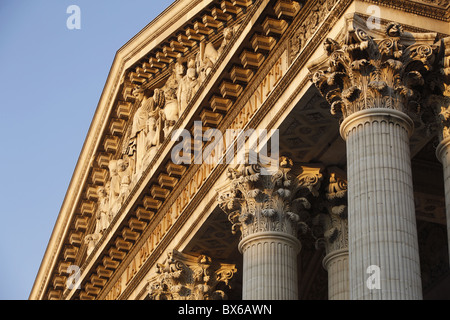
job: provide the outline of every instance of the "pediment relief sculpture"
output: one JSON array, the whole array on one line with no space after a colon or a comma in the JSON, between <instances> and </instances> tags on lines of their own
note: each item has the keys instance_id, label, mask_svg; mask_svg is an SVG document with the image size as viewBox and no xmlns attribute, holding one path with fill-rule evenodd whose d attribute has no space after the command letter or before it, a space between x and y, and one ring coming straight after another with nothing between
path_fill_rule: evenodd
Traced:
<instances>
[{"instance_id":1,"label":"pediment relief sculpture","mask_svg":"<svg viewBox=\"0 0 450 320\"><path fill-rule=\"evenodd\" d=\"M174 126L193 98L221 55L239 26L224 28L224 37L220 47L216 49L212 43L201 42L199 52L192 58L187 61L181 58L172 65L172 72L162 87L150 90L143 85L135 85L130 92L134 99L136 110L130 121L126 134L123 140L122 153L120 159L111 159L108 166L109 178L106 188L102 188L98 198L96 218L96 224L94 232L86 237L89 255L122 206L134 185L151 162L164 140L168 138ZM153 91L150 96L146 92Z\"/></svg>"},{"instance_id":2,"label":"pediment relief sculpture","mask_svg":"<svg viewBox=\"0 0 450 320\"><path fill-rule=\"evenodd\" d=\"M327 172L324 179L326 182L319 198L319 202L313 216L311 230L313 230L313 236L316 240L316 248L324 247L327 253L337 250L348 248L348 227L347 210L348 206L347 201L347 181L345 172L338 168L332 167L326 170Z\"/></svg>"}]
</instances>

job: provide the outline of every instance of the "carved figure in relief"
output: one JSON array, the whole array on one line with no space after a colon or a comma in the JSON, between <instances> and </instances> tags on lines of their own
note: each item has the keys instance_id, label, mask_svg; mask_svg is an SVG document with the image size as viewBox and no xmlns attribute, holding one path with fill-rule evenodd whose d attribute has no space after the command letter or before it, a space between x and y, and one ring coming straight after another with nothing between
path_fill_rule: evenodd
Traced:
<instances>
[{"instance_id":1,"label":"carved figure in relief","mask_svg":"<svg viewBox=\"0 0 450 320\"><path fill-rule=\"evenodd\" d=\"M206 44L201 42L200 47L200 51L196 57L196 66L198 77L199 82L202 83L206 78L211 71L214 65L218 58L218 52L211 43Z\"/></svg>"},{"instance_id":2,"label":"carved figure in relief","mask_svg":"<svg viewBox=\"0 0 450 320\"><path fill-rule=\"evenodd\" d=\"M89 234L85 237L84 241L87 245L87 256L89 256L92 252L97 244L101 237L101 235L99 234Z\"/></svg>"},{"instance_id":3,"label":"carved figure in relief","mask_svg":"<svg viewBox=\"0 0 450 320\"><path fill-rule=\"evenodd\" d=\"M161 113L164 124L164 137L167 137L178 119L179 119L179 110L177 94L179 85L184 75L185 69L181 62L177 62L174 67L173 73L169 78L162 89L164 93L165 99L165 105Z\"/></svg>"},{"instance_id":4,"label":"carved figure in relief","mask_svg":"<svg viewBox=\"0 0 450 320\"><path fill-rule=\"evenodd\" d=\"M96 224L95 233L101 233L108 228L110 222L109 215L109 197L104 187L99 187L97 193L98 191L98 206L96 216Z\"/></svg>"},{"instance_id":5,"label":"carved figure in relief","mask_svg":"<svg viewBox=\"0 0 450 320\"><path fill-rule=\"evenodd\" d=\"M111 183L109 180L105 185L104 189L106 193L107 197L107 201L105 201L105 206L108 217L108 221L111 222L113 218L111 211L111 202L110 197L111 193L110 188Z\"/></svg>"},{"instance_id":6,"label":"carved figure in relief","mask_svg":"<svg viewBox=\"0 0 450 320\"><path fill-rule=\"evenodd\" d=\"M179 83L178 93L177 95L178 99L179 115L181 115L186 108L188 104L195 94L199 88L200 84L197 78L196 66L194 60L190 60L188 63L188 69L186 74Z\"/></svg>"},{"instance_id":7,"label":"carved figure in relief","mask_svg":"<svg viewBox=\"0 0 450 320\"><path fill-rule=\"evenodd\" d=\"M223 37L224 37L222 42L221 45L217 51L217 58L222 54L225 48L229 43L233 36L235 32L239 27L239 25L232 28L225 28L223 32Z\"/></svg>"},{"instance_id":8,"label":"carved figure in relief","mask_svg":"<svg viewBox=\"0 0 450 320\"><path fill-rule=\"evenodd\" d=\"M119 159L117 163L118 173L119 179L120 177L119 195L117 200L117 204L119 208L123 203L129 191L129 187L131 183L131 174L129 166L129 162L127 158L126 157L123 159Z\"/></svg>"},{"instance_id":9,"label":"carved figure in relief","mask_svg":"<svg viewBox=\"0 0 450 320\"><path fill-rule=\"evenodd\" d=\"M151 113L149 117L147 121L146 147L145 145L146 154L144 160L144 167L147 167L150 162L153 158L157 151L163 139L163 124L161 115L162 111L158 109Z\"/></svg>"},{"instance_id":10,"label":"carved figure in relief","mask_svg":"<svg viewBox=\"0 0 450 320\"><path fill-rule=\"evenodd\" d=\"M117 160L112 160L109 162L110 182L109 180L110 186L109 198L110 216L111 221L118 209L118 200L120 193L120 177L118 173L117 162Z\"/></svg>"},{"instance_id":11,"label":"carved figure in relief","mask_svg":"<svg viewBox=\"0 0 450 320\"><path fill-rule=\"evenodd\" d=\"M129 146L128 155L134 158L135 166L135 173L139 173L142 172L142 168L143 160L145 156L145 133L147 122L150 112L154 111L155 107L155 101L152 97L146 98L144 94L144 89L137 87L133 92L133 93L140 105L135 114L133 120Z\"/></svg>"},{"instance_id":12,"label":"carved figure in relief","mask_svg":"<svg viewBox=\"0 0 450 320\"><path fill-rule=\"evenodd\" d=\"M211 71L214 65L217 61L219 57L222 53L231 40L233 36L236 32L240 25L237 25L233 27L225 28L223 32L223 40L219 48L215 49L214 44L210 43L205 44L204 42L200 43L200 52L197 54L196 59L197 78L200 85L206 78Z\"/></svg>"}]
</instances>

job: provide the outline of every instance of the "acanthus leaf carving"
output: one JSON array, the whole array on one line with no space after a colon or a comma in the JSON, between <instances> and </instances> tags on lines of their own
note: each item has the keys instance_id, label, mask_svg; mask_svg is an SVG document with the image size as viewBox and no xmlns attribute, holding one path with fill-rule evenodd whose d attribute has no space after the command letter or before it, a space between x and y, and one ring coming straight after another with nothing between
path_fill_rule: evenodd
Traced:
<instances>
[{"instance_id":1,"label":"acanthus leaf carving","mask_svg":"<svg viewBox=\"0 0 450 320\"><path fill-rule=\"evenodd\" d=\"M345 173L337 167L327 168L327 181L321 194L319 207L322 207L312 220L312 224L319 227L315 229L314 237L316 238L316 247L324 247L327 253L337 250L348 248L348 231L347 208L347 182Z\"/></svg>"},{"instance_id":2,"label":"acanthus leaf carving","mask_svg":"<svg viewBox=\"0 0 450 320\"><path fill-rule=\"evenodd\" d=\"M423 101L423 93L427 78L435 68L435 62L439 49L439 43L435 43L437 34L414 34L404 32L402 26L394 21L387 25L383 35L376 34L370 35L359 25L357 17L349 23L357 24L348 28L345 38L339 42L332 39L326 39L324 46L326 57L319 62L310 65L310 78L331 106L331 113L345 118L351 114L358 111L371 108L386 108L399 110L411 115L420 114Z\"/></svg>"},{"instance_id":3,"label":"acanthus leaf carving","mask_svg":"<svg viewBox=\"0 0 450 320\"><path fill-rule=\"evenodd\" d=\"M205 255L200 255L196 256L179 252L174 249L168 252L165 262L156 266L156 275L148 279L148 298L152 300L223 300L227 298L226 290L231 287L230 281L236 272L235 265L218 262L214 262L211 258Z\"/></svg>"},{"instance_id":4,"label":"acanthus leaf carving","mask_svg":"<svg viewBox=\"0 0 450 320\"><path fill-rule=\"evenodd\" d=\"M264 166L262 164L242 165L237 169L229 168L228 175L228 188L220 192L218 198L219 205L227 215L232 225L232 232L241 231L241 238L254 233L268 231L281 231L296 236L298 231L306 231L308 226L305 222L309 217L310 202L308 198L317 196L322 176L319 168L302 167L302 171L297 177L291 172L293 165L292 159L281 156L278 169L271 172L262 172Z\"/></svg>"}]
</instances>

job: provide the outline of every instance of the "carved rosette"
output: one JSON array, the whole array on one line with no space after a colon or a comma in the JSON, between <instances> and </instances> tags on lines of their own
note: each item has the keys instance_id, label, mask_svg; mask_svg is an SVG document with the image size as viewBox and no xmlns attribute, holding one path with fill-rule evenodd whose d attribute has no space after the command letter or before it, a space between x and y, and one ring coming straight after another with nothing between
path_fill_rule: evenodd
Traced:
<instances>
[{"instance_id":1,"label":"carved rosette","mask_svg":"<svg viewBox=\"0 0 450 320\"><path fill-rule=\"evenodd\" d=\"M315 235L318 238L316 242L317 247L323 246L328 254L339 250L348 249L348 234L347 199L347 181L344 173L339 170L334 170L329 173L328 180L326 187L326 191L323 195L322 204L325 210L314 217L313 224L319 226L321 231L320 233Z\"/></svg>"},{"instance_id":2,"label":"carved rosette","mask_svg":"<svg viewBox=\"0 0 450 320\"><path fill-rule=\"evenodd\" d=\"M370 35L360 27L350 26L344 40L340 42L328 38L324 44L326 59L312 68L311 79L321 93L331 105L331 113L345 118L354 113L363 110L373 108L386 108L401 111L409 115L419 113L428 79L434 70L435 61L439 50L439 43L435 43L437 34L414 34L404 32L400 24L393 22L387 25L384 33L380 38L378 34Z\"/></svg>"},{"instance_id":3,"label":"carved rosette","mask_svg":"<svg viewBox=\"0 0 450 320\"><path fill-rule=\"evenodd\" d=\"M302 173L296 176L291 173L293 163L291 159L282 156L278 169L273 172L264 172L270 174L263 174L262 170L264 169L262 165L245 165L238 169L229 169L228 176L229 185L227 190L219 194L218 201L223 211L228 214L228 218L232 224L232 233L241 232L241 238L260 232L273 231L286 233L296 237L298 230L306 228L305 220L309 218L308 210L311 205L307 197L316 196L322 178L321 169L304 167Z\"/></svg>"},{"instance_id":4,"label":"carved rosette","mask_svg":"<svg viewBox=\"0 0 450 320\"><path fill-rule=\"evenodd\" d=\"M175 250L171 250L168 254L167 258L163 264L157 264L157 275L148 280L148 296L150 300L222 300L228 298L225 291L231 287L229 282L237 270L233 264L229 264L213 262L210 257L203 255L195 256L181 253Z\"/></svg>"}]
</instances>

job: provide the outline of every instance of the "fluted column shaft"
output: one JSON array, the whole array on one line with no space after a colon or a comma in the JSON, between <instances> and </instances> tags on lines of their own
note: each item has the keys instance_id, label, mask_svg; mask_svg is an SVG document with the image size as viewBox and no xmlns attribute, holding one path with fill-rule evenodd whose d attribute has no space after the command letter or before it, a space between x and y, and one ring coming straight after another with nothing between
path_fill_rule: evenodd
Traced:
<instances>
[{"instance_id":1,"label":"fluted column shaft","mask_svg":"<svg viewBox=\"0 0 450 320\"><path fill-rule=\"evenodd\" d=\"M328 300L350 300L349 287L349 253L348 249L342 249L340 250L336 250L326 255L323 261L323 267L327 270L328 274Z\"/></svg>"},{"instance_id":2,"label":"fluted column shaft","mask_svg":"<svg viewBox=\"0 0 450 320\"><path fill-rule=\"evenodd\" d=\"M229 169L228 182L219 189L218 202L232 224L232 233L241 232L241 239L238 247L243 256L243 300L298 300L298 278L297 257L301 247L300 242L297 238L299 225L306 226L302 219L311 205L307 197L319 194L317 190L322 179L321 168L301 166L296 174L292 174L293 161L286 157L280 157L278 170L267 171L261 164L253 165L244 165L237 169Z\"/></svg>"},{"instance_id":3,"label":"fluted column shaft","mask_svg":"<svg viewBox=\"0 0 450 320\"><path fill-rule=\"evenodd\" d=\"M436 151L437 158L440 160L443 166L444 187L445 195L446 212L447 228L448 239L449 255L450 259L450 137L446 137L448 138L443 139L439 145Z\"/></svg>"},{"instance_id":4,"label":"fluted column shaft","mask_svg":"<svg viewBox=\"0 0 450 320\"><path fill-rule=\"evenodd\" d=\"M375 108L357 112L346 118L341 125L341 134L347 144L348 209L350 266L350 299L421 299L422 295L418 246L409 145L409 136L413 126L411 119L402 112L384 108ZM372 275L375 281L379 280L379 289L366 283ZM379 267L379 274L372 274L367 270L371 266Z\"/></svg>"},{"instance_id":5,"label":"fluted column shaft","mask_svg":"<svg viewBox=\"0 0 450 320\"><path fill-rule=\"evenodd\" d=\"M242 239L239 245L239 249L243 255L243 300L298 300L297 259L300 248L300 243L298 239L285 233L269 231L256 233Z\"/></svg>"}]
</instances>

